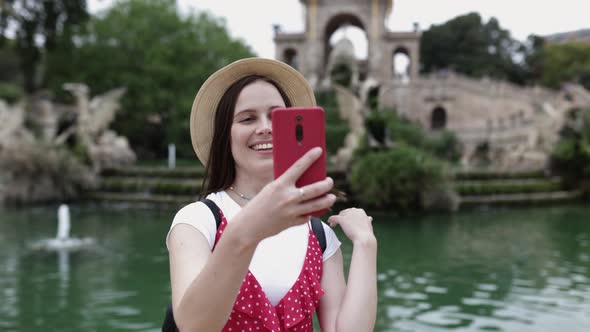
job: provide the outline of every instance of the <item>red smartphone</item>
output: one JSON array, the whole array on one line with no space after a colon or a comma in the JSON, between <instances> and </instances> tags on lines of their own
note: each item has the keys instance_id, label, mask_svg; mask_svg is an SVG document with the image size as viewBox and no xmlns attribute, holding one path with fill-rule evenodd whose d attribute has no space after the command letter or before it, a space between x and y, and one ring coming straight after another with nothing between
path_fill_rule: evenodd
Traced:
<instances>
[{"instance_id":1,"label":"red smartphone","mask_svg":"<svg viewBox=\"0 0 590 332\"><path fill-rule=\"evenodd\" d=\"M274 177L277 178L287 170L291 165L308 151L313 148L318 146L322 148L322 154L304 173L295 183L298 188L326 179L325 117L324 110L320 107L290 107L288 108L277 108L272 110L272 126ZM311 215L318 216L323 215L328 210L314 211Z\"/></svg>"}]
</instances>

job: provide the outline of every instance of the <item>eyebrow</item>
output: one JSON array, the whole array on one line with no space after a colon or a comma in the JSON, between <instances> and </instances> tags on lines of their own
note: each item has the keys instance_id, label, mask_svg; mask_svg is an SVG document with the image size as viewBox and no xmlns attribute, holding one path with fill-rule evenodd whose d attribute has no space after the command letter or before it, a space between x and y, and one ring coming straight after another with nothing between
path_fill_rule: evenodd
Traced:
<instances>
[{"instance_id":1,"label":"eyebrow","mask_svg":"<svg viewBox=\"0 0 590 332\"><path fill-rule=\"evenodd\" d=\"M247 109L238 110L235 112L234 117L239 115L243 113L250 112L256 112L256 110L251 108L245 108ZM271 110L278 108L284 107L286 106L275 105L268 107L268 111L269 110L273 111Z\"/></svg>"}]
</instances>

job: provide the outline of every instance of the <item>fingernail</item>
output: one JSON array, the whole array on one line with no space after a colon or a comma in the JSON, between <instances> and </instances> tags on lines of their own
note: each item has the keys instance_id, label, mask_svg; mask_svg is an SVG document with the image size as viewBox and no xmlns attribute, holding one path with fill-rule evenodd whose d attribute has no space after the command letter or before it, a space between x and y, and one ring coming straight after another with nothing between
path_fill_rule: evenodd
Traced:
<instances>
[{"instance_id":1,"label":"fingernail","mask_svg":"<svg viewBox=\"0 0 590 332\"><path fill-rule=\"evenodd\" d=\"M312 150L313 155L315 156L319 156L322 152L322 148L320 147L314 147Z\"/></svg>"}]
</instances>

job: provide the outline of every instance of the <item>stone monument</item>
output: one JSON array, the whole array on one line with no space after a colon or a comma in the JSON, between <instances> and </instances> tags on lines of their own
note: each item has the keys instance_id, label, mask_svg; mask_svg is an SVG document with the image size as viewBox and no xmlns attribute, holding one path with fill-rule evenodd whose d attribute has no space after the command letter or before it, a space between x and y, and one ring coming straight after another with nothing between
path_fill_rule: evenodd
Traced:
<instances>
[{"instance_id":1,"label":"stone monument","mask_svg":"<svg viewBox=\"0 0 590 332\"><path fill-rule=\"evenodd\" d=\"M449 71L442 71L425 75L419 75L419 47L421 34L416 24L412 32L392 32L387 29L385 22L393 10L393 0L300 0L304 7L305 29L302 33L286 33L278 26L274 26L275 57L297 68L317 90L332 85L330 74L336 64L349 64L352 75L351 94L344 93L341 88L336 89L339 99L346 99L349 106L345 113L356 112L362 117L372 97L377 97L378 109L395 111L404 117L419 124L433 135L442 130L449 130L457 136L463 147L462 166L468 168L476 166L475 153L479 146L486 145L492 168L500 170L537 169L545 167L553 146L559 138L558 132L563 124L568 110L577 107L590 107L590 93L578 85L568 85L558 91L537 87L522 87L502 81L469 78ZM345 26L356 26L366 33L368 41L368 58L366 62L351 59L351 44L345 39L332 47L329 42L333 32ZM396 71L394 57L401 52L410 59L406 77L401 78ZM350 160L351 150L355 145L347 141L346 146L336 159L340 161ZM359 116L346 116L349 122ZM360 129L351 127L352 131L360 133Z\"/></svg>"}]
</instances>

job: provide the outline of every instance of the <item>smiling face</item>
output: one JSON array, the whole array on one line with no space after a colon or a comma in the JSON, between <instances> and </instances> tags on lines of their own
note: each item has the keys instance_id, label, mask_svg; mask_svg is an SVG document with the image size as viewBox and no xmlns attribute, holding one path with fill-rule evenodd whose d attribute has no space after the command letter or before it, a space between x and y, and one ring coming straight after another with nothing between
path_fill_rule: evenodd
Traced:
<instances>
[{"instance_id":1,"label":"smiling face","mask_svg":"<svg viewBox=\"0 0 590 332\"><path fill-rule=\"evenodd\" d=\"M272 175L273 164L272 143L272 130L271 113L274 108L287 106L277 88L270 83L258 79L245 87L240 93L236 102L231 132L231 149L236 167L236 173L240 175L259 177Z\"/></svg>"}]
</instances>

